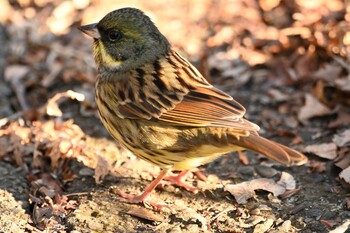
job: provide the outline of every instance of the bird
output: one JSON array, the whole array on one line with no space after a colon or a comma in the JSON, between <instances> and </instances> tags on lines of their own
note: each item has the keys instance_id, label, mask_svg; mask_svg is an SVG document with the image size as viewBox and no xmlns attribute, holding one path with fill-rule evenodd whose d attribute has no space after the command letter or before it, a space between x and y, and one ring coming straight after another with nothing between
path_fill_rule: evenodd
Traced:
<instances>
[{"instance_id":1,"label":"bird","mask_svg":"<svg viewBox=\"0 0 350 233\"><path fill-rule=\"evenodd\" d=\"M136 195L128 194L122 191L118 193L126 201L132 203L148 202L151 193L171 171L182 171L168 180L191 191L197 190L183 180L190 170L213 161L222 155L234 151L249 150L262 154L271 159L287 166L302 165L306 163L308 159L305 155L291 148L265 138L258 134L259 126L245 118L246 109L231 96L210 84L198 70L185 58L177 52L148 16L142 11L136 8L127 7L115 10L109 13L98 22L78 27L82 32L93 38L93 54L97 69L97 76L95 86L95 98L99 115L103 125L113 138L139 158L161 167L161 173L147 186L142 194ZM158 207L155 202L154 207Z\"/></svg>"}]
</instances>

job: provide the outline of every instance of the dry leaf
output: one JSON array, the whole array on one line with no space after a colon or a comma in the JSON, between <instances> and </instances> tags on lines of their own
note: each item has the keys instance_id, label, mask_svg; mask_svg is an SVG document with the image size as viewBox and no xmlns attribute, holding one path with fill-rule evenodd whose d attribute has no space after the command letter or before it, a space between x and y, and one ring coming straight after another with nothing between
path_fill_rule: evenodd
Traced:
<instances>
[{"instance_id":1,"label":"dry leaf","mask_svg":"<svg viewBox=\"0 0 350 233\"><path fill-rule=\"evenodd\" d=\"M339 177L343 179L345 179L343 180L350 184L350 167L349 167L345 169L339 174Z\"/></svg>"},{"instance_id":2,"label":"dry leaf","mask_svg":"<svg viewBox=\"0 0 350 233\"><path fill-rule=\"evenodd\" d=\"M336 144L332 142L333 143L327 143L311 145L305 147L304 152L312 153L320 157L325 158L331 160L335 159L337 156L337 148Z\"/></svg>"},{"instance_id":3,"label":"dry leaf","mask_svg":"<svg viewBox=\"0 0 350 233\"><path fill-rule=\"evenodd\" d=\"M278 6L279 5L281 0L259 0L259 4L264 11L269 11Z\"/></svg>"},{"instance_id":4,"label":"dry leaf","mask_svg":"<svg viewBox=\"0 0 350 233\"><path fill-rule=\"evenodd\" d=\"M278 180L277 184L281 185L287 189L287 190L291 190L296 189L296 182L293 176L290 174L286 172L282 172L282 174L279 181Z\"/></svg>"},{"instance_id":5,"label":"dry leaf","mask_svg":"<svg viewBox=\"0 0 350 233\"><path fill-rule=\"evenodd\" d=\"M345 108L340 108L338 112L337 113L337 118L329 123L329 128L334 128L338 127L342 125L350 125L350 115L347 110L343 109Z\"/></svg>"},{"instance_id":6,"label":"dry leaf","mask_svg":"<svg viewBox=\"0 0 350 233\"><path fill-rule=\"evenodd\" d=\"M242 151L237 151L239 157L239 161L244 165L248 165L249 163L249 159L247 155Z\"/></svg>"},{"instance_id":7,"label":"dry leaf","mask_svg":"<svg viewBox=\"0 0 350 233\"><path fill-rule=\"evenodd\" d=\"M71 90L68 90L68 91L60 93L55 94L53 97L48 100L46 107L46 111L49 116L55 116L59 117L62 116L62 113L58 105L62 100L62 98L69 98L75 100L79 100L77 101L81 102L85 100L85 96L82 94L75 92Z\"/></svg>"},{"instance_id":8,"label":"dry leaf","mask_svg":"<svg viewBox=\"0 0 350 233\"><path fill-rule=\"evenodd\" d=\"M348 79L336 79L335 82L337 86L341 92L342 93L345 95L349 96L350 86L350 78L346 78ZM347 64L346 64L347 66L349 65ZM348 101L350 100L346 100ZM350 102L346 102L348 103Z\"/></svg>"},{"instance_id":9,"label":"dry leaf","mask_svg":"<svg viewBox=\"0 0 350 233\"><path fill-rule=\"evenodd\" d=\"M311 160L310 162L311 172L314 173L322 173L326 171L327 170L326 168L326 164L327 163L314 160Z\"/></svg>"},{"instance_id":10,"label":"dry leaf","mask_svg":"<svg viewBox=\"0 0 350 233\"><path fill-rule=\"evenodd\" d=\"M350 221L349 219L344 222L344 223L333 230L331 231L328 232L330 233L343 233L348 232L348 230L350 225Z\"/></svg>"},{"instance_id":11,"label":"dry leaf","mask_svg":"<svg viewBox=\"0 0 350 233\"><path fill-rule=\"evenodd\" d=\"M145 219L150 221L163 222L165 221L164 217L160 215L155 214L153 211L143 208L139 207L133 207L133 208L127 211L126 213L130 215Z\"/></svg>"},{"instance_id":12,"label":"dry leaf","mask_svg":"<svg viewBox=\"0 0 350 233\"><path fill-rule=\"evenodd\" d=\"M323 116L328 115L334 113L330 109L318 101L315 97L310 94L306 94L305 99L305 104L300 110L299 115L298 113L298 118L300 121L304 121L309 119L313 117L319 116Z\"/></svg>"},{"instance_id":13,"label":"dry leaf","mask_svg":"<svg viewBox=\"0 0 350 233\"><path fill-rule=\"evenodd\" d=\"M253 233L262 233L266 232L270 229L274 222L274 220L272 219L267 219L265 222L258 224L254 227L254 229Z\"/></svg>"},{"instance_id":14,"label":"dry leaf","mask_svg":"<svg viewBox=\"0 0 350 233\"><path fill-rule=\"evenodd\" d=\"M98 185L104 177L108 174L111 168L110 164L109 163L105 158L101 156L97 156L97 163L95 169L95 176L94 174L95 181Z\"/></svg>"},{"instance_id":15,"label":"dry leaf","mask_svg":"<svg viewBox=\"0 0 350 233\"><path fill-rule=\"evenodd\" d=\"M71 25L73 24L74 20L75 13L74 10L74 3L70 1L62 1L62 3L56 7L52 14L47 20L47 24L51 31L52 32L58 35L60 35L66 33Z\"/></svg>"},{"instance_id":16,"label":"dry leaf","mask_svg":"<svg viewBox=\"0 0 350 233\"><path fill-rule=\"evenodd\" d=\"M326 64L315 72L314 75L317 79L321 80L325 80L329 82L333 82L334 81L334 77L339 77L342 71L342 67L339 65L334 63L328 64L328 63Z\"/></svg>"},{"instance_id":17,"label":"dry leaf","mask_svg":"<svg viewBox=\"0 0 350 233\"><path fill-rule=\"evenodd\" d=\"M31 69L27 66L21 65L12 65L7 67L5 71L5 80L11 83L16 83L22 81L23 77L25 77L28 73L30 70Z\"/></svg>"},{"instance_id":18,"label":"dry leaf","mask_svg":"<svg viewBox=\"0 0 350 233\"><path fill-rule=\"evenodd\" d=\"M339 167L340 168L344 169L350 166L350 148L343 147L339 149L339 157L338 155L336 162L335 160L335 165Z\"/></svg>"},{"instance_id":19,"label":"dry leaf","mask_svg":"<svg viewBox=\"0 0 350 233\"><path fill-rule=\"evenodd\" d=\"M297 188L297 189L290 190L286 190L286 192L281 195L280 194L280 198L283 200L284 199L291 198L289 197L293 196L299 192L300 192L301 188Z\"/></svg>"},{"instance_id":20,"label":"dry leaf","mask_svg":"<svg viewBox=\"0 0 350 233\"><path fill-rule=\"evenodd\" d=\"M282 102L287 100L291 97L290 96L277 89L270 89L269 88L268 93L273 99L274 100L278 102Z\"/></svg>"},{"instance_id":21,"label":"dry leaf","mask_svg":"<svg viewBox=\"0 0 350 233\"><path fill-rule=\"evenodd\" d=\"M321 222L321 223L328 227L332 227L339 224L339 220L337 219L333 219L329 220L325 219L323 219L319 221ZM339 233L344 233L344 231L340 231Z\"/></svg>"},{"instance_id":22,"label":"dry leaf","mask_svg":"<svg viewBox=\"0 0 350 233\"><path fill-rule=\"evenodd\" d=\"M339 134L334 135L333 140L334 143L339 147L341 147L346 146L350 144L350 129L348 129Z\"/></svg>"},{"instance_id":23,"label":"dry leaf","mask_svg":"<svg viewBox=\"0 0 350 233\"><path fill-rule=\"evenodd\" d=\"M255 196L255 190L265 190L271 192L274 196L278 196L282 194L286 191L285 187L276 183L273 179L262 178L260 179L256 179L251 181L243 182L238 184L234 184L226 185L225 187L225 191L227 191L231 193L235 198L237 202L237 203L242 204L246 203L248 199Z\"/></svg>"}]
</instances>

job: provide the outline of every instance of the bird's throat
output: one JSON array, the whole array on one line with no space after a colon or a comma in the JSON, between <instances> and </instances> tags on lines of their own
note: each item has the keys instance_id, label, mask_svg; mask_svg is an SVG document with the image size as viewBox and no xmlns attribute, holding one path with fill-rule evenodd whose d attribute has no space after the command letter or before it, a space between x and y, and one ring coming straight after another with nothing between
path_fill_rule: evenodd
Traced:
<instances>
[{"instance_id":1,"label":"bird's throat","mask_svg":"<svg viewBox=\"0 0 350 233\"><path fill-rule=\"evenodd\" d=\"M95 60L97 64L99 67L103 67L104 69L113 70L118 70L123 62L122 60L119 60L115 58L108 53L106 48L101 40L96 40L94 44L94 54Z\"/></svg>"}]
</instances>

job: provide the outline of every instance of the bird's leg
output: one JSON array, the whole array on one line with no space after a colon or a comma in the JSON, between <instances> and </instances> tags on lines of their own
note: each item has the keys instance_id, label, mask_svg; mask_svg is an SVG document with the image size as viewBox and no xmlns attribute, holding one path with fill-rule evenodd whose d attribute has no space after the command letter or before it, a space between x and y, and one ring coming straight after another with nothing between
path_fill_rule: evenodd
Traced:
<instances>
[{"instance_id":1,"label":"bird's leg","mask_svg":"<svg viewBox=\"0 0 350 233\"><path fill-rule=\"evenodd\" d=\"M207 180L206 174L205 176L199 169L193 172L196 177L197 175L197 178L204 182L208 181Z\"/></svg>"},{"instance_id":2,"label":"bird's leg","mask_svg":"<svg viewBox=\"0 0 350 233\"><path fill-rule=\"evenodd\" d=\"M185 181L187 176L189 172L189 170L183 170L185 171L181 171L178 175L172 175L166 176L162 179L166 182L161 182L159 185L163 186L169 184L173 184L177 186L185 188L185 189L194 193L197 193L202 190L190 184ZM194 174L200 179L204 181L206 181L206 177L199 171L194 172Z\"/></svg>"},{"instance_id":3,"label":"bird's leg","mask_svg":"<svg viewBox=\"0 0 350 233\"><path fill-rule=\"evenodd\" d=\"M122 191L118 190L116 191L118 195L119 195L125 199L126 200L122 200L123 202L134 203L146 202L151 205L154 209L158 210L162 210L164 208L168 208L171 210L172 210L170 207L164 204L159 204L154 202L146 201L147 200L151 193L157 186L167 174L170 169L164 169L158 176L158 177L149 184L141 195L134 195L128 194Z\"/></svg>"}]
</instances>

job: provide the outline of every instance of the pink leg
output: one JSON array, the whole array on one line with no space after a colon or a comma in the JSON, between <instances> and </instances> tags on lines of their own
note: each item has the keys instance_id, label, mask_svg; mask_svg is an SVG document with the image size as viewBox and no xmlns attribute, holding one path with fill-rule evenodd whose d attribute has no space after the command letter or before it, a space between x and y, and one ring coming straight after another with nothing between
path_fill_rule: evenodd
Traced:
<instances>
[{"instance_id":1,"label":"pink leg","mask_svg":"<svg viewBox=\"0 0 350 233\"><path fill-rule=\"evenodd\" d=\"M199 179L205 182L207 181L207 177L199 170L193 172L198 178Z\"/></svg>"},{"instance_id":2,"label":"pink leg","mask_svg":"<svg viewBox=\"0 0 350 233\"><path fill-rule=\"evenodd\" d=\"M166 175L168 173L169 169L165 169L167 170L163 170L154 181L152 181L150 185L148 185L142 194L137 196L125 193L125 192L118 190L117 189L117 194L127 200L123 200L124 202L133 203L138 203L145 202L148 197L149 197L151 193L157 186L162 180ZM172 210L169 206L155 203L156 202L148 202L147 200L147 203L157 210L161 211L164 208L168 208L171 210Z\"/></svg>"},{"instance_id":3,"label":"pink leg","mask_svg":"<svg viewBox=\"0 0 350 233\"><path fill-rule=\"evenodd\" d=\"M162 179L170 182L170 183L180 187L186 188L185 189L194 193L199 193L197 192L202 191L198 188L193 186L192 185L185 182L187 176L189 172L189 170L185 170L176 175L174 175L166 176ZM193 173L200 179L206 181L206 177L199 171L197 171ZM165 185L168 183L166 182L162 184L159 185Z\"/></svg>"}]
</instances>

